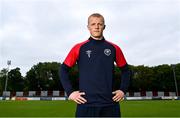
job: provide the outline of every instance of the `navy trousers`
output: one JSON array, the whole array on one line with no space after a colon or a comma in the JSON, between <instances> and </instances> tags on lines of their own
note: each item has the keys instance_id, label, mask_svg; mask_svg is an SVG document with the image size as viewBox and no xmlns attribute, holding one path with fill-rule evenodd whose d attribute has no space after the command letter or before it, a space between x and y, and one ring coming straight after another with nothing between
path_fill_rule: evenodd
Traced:
<instances>
[{"instance_id":1,"label":"navy trousers","mask_svg":"<svg viewBox=\"0 0 180 118\"><path fill-rule=\"evenodd\" d=\"M119 104L114 104L116 105L106 106L89 106L77 105L76 113L76 117L78 118L79 117L120 117L121 115L120 111L120 107Z\"/></svg>"}]
</instances>

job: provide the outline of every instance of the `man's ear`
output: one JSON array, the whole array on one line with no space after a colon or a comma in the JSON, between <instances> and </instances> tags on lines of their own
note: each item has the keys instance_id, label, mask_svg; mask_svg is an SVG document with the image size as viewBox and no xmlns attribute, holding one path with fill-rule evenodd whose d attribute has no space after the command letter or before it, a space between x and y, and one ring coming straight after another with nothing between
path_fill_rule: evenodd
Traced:
<instances>
[{"instance_id":1,"label":"man's ear","mask_svg":"<svg viewBox=\"0 0 180 118\"><path fill-rule=\"evenodd\" d=\"M89 29L89 25L87 25L88 30Z\"/></svg>"},{"instance_id":2,"label":"man's ear","mask_svg":"<svg viewBox=\"0 0 180 118\"><path fill-rule=\"evenodd\" d=\"M107 28L106 27L106 26L105 24L103 29Z\"/></svg>"}]
</instances>

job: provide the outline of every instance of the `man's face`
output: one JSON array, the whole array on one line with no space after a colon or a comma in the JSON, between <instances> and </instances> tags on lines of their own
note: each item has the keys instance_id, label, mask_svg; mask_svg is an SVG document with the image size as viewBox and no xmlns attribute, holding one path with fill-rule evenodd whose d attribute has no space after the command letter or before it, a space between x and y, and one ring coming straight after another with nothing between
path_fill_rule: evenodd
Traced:
<instances>
[{"instance_id":1,"label":"man's face","mask_svg":"<svg viewBox=\"0 0 180 118\"><path fill-rule=\"evenodd\" d=\"M88 30L89 30L91 35L95 38L99 38L102 37L103 33L103 31L105 27L103 20L103 18L99 17L90 17L88 25Z\"/></svg>"}]
</instances>

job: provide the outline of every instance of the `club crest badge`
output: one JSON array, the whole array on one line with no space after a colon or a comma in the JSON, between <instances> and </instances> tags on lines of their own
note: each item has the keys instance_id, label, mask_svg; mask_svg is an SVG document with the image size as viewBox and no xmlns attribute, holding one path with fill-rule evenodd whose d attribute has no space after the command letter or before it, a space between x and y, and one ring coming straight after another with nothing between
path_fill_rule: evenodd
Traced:
<instances>
[{"instance_id":1,"label":"club crest badge","mask_svg":"<svg viewBox=\"0 0 180 118\"><path fill-rule=\"evenodd\" d=\"M111 50L109 49L105 49L104 52L105 55L107 56L111 55Z\"/></svg>"}]
</instances>

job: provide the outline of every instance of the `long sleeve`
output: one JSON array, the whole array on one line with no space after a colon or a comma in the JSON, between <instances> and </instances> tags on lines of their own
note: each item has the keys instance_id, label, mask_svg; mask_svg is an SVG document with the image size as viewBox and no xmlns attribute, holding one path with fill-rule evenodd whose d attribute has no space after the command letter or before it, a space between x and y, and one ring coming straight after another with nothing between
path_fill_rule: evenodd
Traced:
<instances>
[{"instance_id":1,"label":"long sleeve","mask_svg":"<svg viewBox=\"0 0 180 118\"><path fill-rule=\"evenodd\" d=\"M128 68L128 65L122 51L119 46L118 46L114 44L112 45L115 47L116 51L116 60L115 60L118 67L120 68L121 72L121 81L120 90L122 90L125 94L127 90L129 85L130 77L130 72Z\"/></svg>"},{"instance_id":2,"label":"long sleeve","mask_svg":"<svg viewBox=\"0 0 180 118\"><path fill-rule=\"evenodd\" d=\"M121 81L120 90L122 90L125 94L127 90L129 85L130 77L130 72L127 64L119 69L121 69Z\"/></svg>"},{"instance_id":3,"label":"long sleeve","mask_svg":"<svg viewBox=\"0 0 180 118\"><path fill-rule=\"evenodd\" d=\"M68 96L73 92L73 90L69 77L69 71L70 67L66 66L68 65L62 64L60 70L60 80L62 84L62 85L66 92Z\"/></svg>"},{"instance_id":4,"label":"long sleeve","mask_svg":"<svg viewBox=\"0 0 180 118\"><path fill-rule=\"evenodd\" d=\"M60 78L62 85L66 92L68 96L73 92L73 90L69 77L69 69L73 67L76 63L78 59L79 55L79 51L81 46L85 43L89 41L88 40L86 41L85 41L81 43L77 44L71 49L66 58L64 61L65 62L61 65L60 72Z\"/></svg>"}]
</instances>

